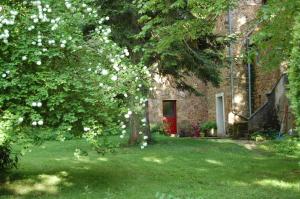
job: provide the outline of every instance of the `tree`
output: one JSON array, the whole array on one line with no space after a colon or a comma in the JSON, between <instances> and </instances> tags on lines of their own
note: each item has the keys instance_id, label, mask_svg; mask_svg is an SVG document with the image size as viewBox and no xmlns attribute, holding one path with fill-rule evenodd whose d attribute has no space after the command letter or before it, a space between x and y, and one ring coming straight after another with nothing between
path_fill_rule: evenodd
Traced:
<instances>
[{"instance_id":1,"label":"tree","mask_svg":"<svg viewBox=\"0 0 300 199\"><path fill-rule=\"evenodd\" d=\"M134 64L128 59L129 53L127 48L122 48L110 39L111 28L103 23L109 20L109 16L100 16L101 10L97 10L93 0L78 1L74 0L59 1L55 0L35 1L14 1L6 0L1 2L0 9L0 64L1 68L0 89L0 150L3 145L7 149L11 144L24 142L26 147L33 142L45 139L41 132L47 132L54 135L57 139L64 140L67 134L83 137L93 144L96 150L102 153L110 149L112 145L104 139L99 139L111 135L119 135L123 138L126 131L129 118L133 111L138 112L145 103L144 91L149 87L149 80L150 74L147 68L138 64Z\"/></svg>"},{"instance_id":2,"label":"tree","mask_svg":"<svg viewBox=\"0 0 300 199\"><path fill-rule=\"evenodd\" d=\"M130 59L135 63L141 63L149 68L153 73L159 72L163 76L171 75L176 81L177 88L200 94L193 86L186 83L185 80L186 76L194 75L204 82L210 82L217 86L221 80L220 79L219 69L226 65L224 54L224 37L214 33L215 22L218 17L231 6L233 6L234 0L226 1L222 0L212 1L189 1L175 0L171 1L141 0L134 0L130 1L122 0L99 0L98 5L102 7L105 13L114 17L108 22L112 29L112 39L122 46L128 46L131 53ZM136 132L131 132L132 136L129 143L134 143ZM137 121L131 124L137 125ZM132 127L132 129L137 129L137 127ZM148 127L147 131L150 131Z\"/></svg>"},{"instance_id":3,"label":"tree","mask_svg":"<svg viewBox=\"0 0 300 199\"><path fill-rule=\"evenodd\" d=\"M214 32L217 18L231 7L235 1L226 1L222 0L212 1L207 0L201 1L193 0L189 1L181 0L172 1L140 0L136 0L136 5L140 14L139 22L142 26L141 32L136 37L142 41L140 45L135 48L136 51L140 51L143 56L143 61L149 65L154 63L158 64L158 71L164 76L169 75L173 76L178 88L197 93L196 89L191 85L187 84L185 81L186 76L193 75L204 82L210 82L216 86L220 83L220 68L226 65L226 60L224 54L225 41L224 36L218 35Z\"/></svg>"},{"instance_id":4,"label":"tree","mask_svg":"<svg viewBox=\"0 0 300 199\"><path fill-rule=\"evenodd\" d=\"M292 46L293 44L290 60L289 68L288 72L289 80L289 95L291 102L292 108L296 117L296 124L298 128L298 132L300 132L300 75L299 77L300 71L300 13L299 11L295 17L295 24L293 30L293 35ZM300 6L298 3L298 8L300 8Z\"/></svg>"},{"instance_id":5,"label":"tree","mask_svg":"<svg viewBox=\"0 0 300 199\"><path fill-rule=\"evenodd\" d=\"M291 106L296 117L296 121L298 129L300 128L300 96L299 59L300 55L299 46L300 30L299 25L300 5L299 1L279 0L269 0L265 6L261 10L258 20L259 31L255 33L252 39L255 46L254 51L258 51L261 55L259 64L268 69L278 68L281 64L286 63L288 67L289 89L289 97L291 102Z\"/></svg>"}]
</instances>

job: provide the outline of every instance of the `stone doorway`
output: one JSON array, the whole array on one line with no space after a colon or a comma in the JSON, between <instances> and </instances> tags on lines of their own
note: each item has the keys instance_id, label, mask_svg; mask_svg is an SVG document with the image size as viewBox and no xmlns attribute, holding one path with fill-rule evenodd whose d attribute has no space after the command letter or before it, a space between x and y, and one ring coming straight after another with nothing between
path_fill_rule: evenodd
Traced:
<instances>
[{"instance_id":1,"label":"stone doorway","mask_svg":"<svg viewBox=\"0 0 300 199\"><path fill-rule=\"evenodd\" d=\"M221 137L226 135L225 122L225 112L224 97L224 93L220 93L216 95L216 115L217 131L217 135Z\"/></svg>"}]
</instances>

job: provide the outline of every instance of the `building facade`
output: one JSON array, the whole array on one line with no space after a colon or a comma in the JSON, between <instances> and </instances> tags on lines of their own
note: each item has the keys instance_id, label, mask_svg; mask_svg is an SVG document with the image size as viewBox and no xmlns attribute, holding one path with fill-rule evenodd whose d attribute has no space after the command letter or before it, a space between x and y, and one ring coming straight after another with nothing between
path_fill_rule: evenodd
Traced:
<instances>
[{"instance_id":1,"label":"building facade","mask_svg":"<svg viewBox=\"0 0 300 199\"><path fill-rule=\"evenodd\" d=\"M218 34L226 35L231 34L238 35L237 40L231 44L227 51L231 59L229 67L222 69L222 81L219 87L215 87L211 85L206 85L200 81L190 76L190 81L194 83L198 90L204 94L201 98L182 91L178 91L172 84L172 78L167 78L155 77L156 87L157 88L153 95L149 100L149 106L150 120L151 124L160 123L164 120L170 121L173 126L172 132L178 132L188 124L191 125L208 121L216 121L218 128L218 136L226 136L233 126L240 124L247 124L247 121L268 101L267 93L271 92L274 87L281 78L283 71L276 69L272 71L265 71L262 66L257 65L255 60L251 63L246 63L243 57L249 46L249 38L256 28L254 21L260 8L266 1L258 0L240 0L237 7L233 10L231 10L218 19L215 31Z\"/></svg>"}]
</instances>

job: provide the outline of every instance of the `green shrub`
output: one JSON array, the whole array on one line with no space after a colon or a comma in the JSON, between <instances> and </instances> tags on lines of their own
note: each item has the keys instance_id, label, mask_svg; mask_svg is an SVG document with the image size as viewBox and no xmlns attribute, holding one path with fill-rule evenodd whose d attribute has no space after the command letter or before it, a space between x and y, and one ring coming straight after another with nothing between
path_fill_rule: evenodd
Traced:
<instances>
[{"instance_id":1,"label":"green shrub","mask_svg":"<svg viewBox=\"0 0 300 199\"><path fill-rule=\"evenodd\" d=\"M300 143L298 138L294 138L289 136L287 136L280 140L276 140L274 143L273 147L276 152L284 154L291 155L295 154L299 149L298 144Z\"/></svg>"},{"instance_id":2,"label":"green shrub","mask_svg":"<svg viewBox=\"0 0 300 199\"><path fill-rule=\"evenodd\" d=\"M290 63L288 72L289 84L289 95L291 102L291 106L294 112L296 119L296 124L299 132L300 130L300 80L299 76L300 72L300 47L299 49L300 41L300 21L299 23L300 17L300 16L299 12L296 18L295 22L296 21L294 29L293 36L294 38L292 42L293 46L292 50Z\"/></svg>"},{"instance_id":3,"label":"green shrub","mask_svg":"<svg viewBox=\"0 0 300 199\"><path fill-rule=\"evenodd\" d=\"M215 121L210 121L203 123L201 126L201 130L205 132L210 130L213 129L217 129L217 125Z\"/></svg>"},{"instance_id":4,"label":"green shrub","mask_svg":"<svg viewBox=\"0 0 300 199\"><path fill-rule=\"evenodd\" d=\"M151 132L152 134L156 133L164 135L166 134L163 123L156 123L152 125L151 126Z\"/></svg>"},{"instance_id":5,"label":"green shrub","mask_svg":"<svg viewBox=\"0 0 300 199\"><path fill-rule=\"evenodd\" d=\"M10 169L14 167L17 168L18 156L12 153L12 150L10 145L7 142L0 145L0 172Z\"/></svg>"},{"instance_id":6,"label":"green shrub","mask_svg":"<svg viewBox=\"0 0 300 199\"><path fill-rule=\"evenodd\" d=\"M101 16L101 8L97 6L97 0L88 0L72 1L71 5L63 1L54 0L32 1L21 1L1 0L0 36L0 65L0 123L4 121L11 121L4 127L0 124L0 145L6 140L11 143L38 141L53 139L63 140L70 134L83 137L97 148L106 147L99 143L99 138L117 134L123 137L126 132L128 121L133 113L137 114L142 112L146 99L146 94L150 85L151 74L145 65L132 63L129 58L130 54L127 48L119 46L111 40L111 28L107 26L108 16ZM4 119L5 115L12 115L10 120ZM44 129L55 129L55 132L48 130ZM112 128L117 130L105 131ZM107 141L106 146L110 147Z\"/></svg>"},{"instance_id":7,"label":"green shrub","mask_svg":"<svg viewBox=\"0 0 300 199\"><path fill-rule=\"evenodd\" d=\"M279 132L275 130L268 130L264 131L258 131L252 134L250 137L252 140L258 141L271 140L276 139L276 138L279 134Z\"/></svg>"}]
</instances>

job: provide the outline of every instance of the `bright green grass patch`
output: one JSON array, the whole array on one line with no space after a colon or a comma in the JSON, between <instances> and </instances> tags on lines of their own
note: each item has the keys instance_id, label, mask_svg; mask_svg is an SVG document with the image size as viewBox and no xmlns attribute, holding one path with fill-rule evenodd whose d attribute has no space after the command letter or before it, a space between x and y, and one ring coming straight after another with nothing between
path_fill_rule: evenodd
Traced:
<instances>
[{"instance_id":1,"label":"bright green grass patch","mask_svg":"<svg viewBox=\"0 0 300 199\"><path fill-rule=\"evenodd\" d=\"M102 156L90 151L89 156L76 159L73 154L76 148L89 149L89 145L82 141L75 140L63 142L48 142L34 149L21 159L19 169L11 173L10 178L7 182L0 185L0 198L53 198L58 199L62 198L71 199L83 198L108 199L153 199L158 198L165 199L170 198L233 199L251 198L256 199L270 198L287 199L300 199L300 159L296 157L289 157L247 147L246 145L229 140L207 140L157 137L157 143L142 150L137 147L122 148L116 153Z\"/></svg>"}]
</instances>

